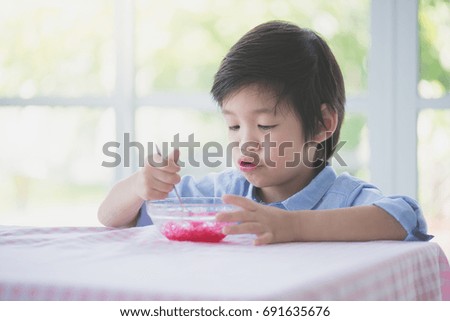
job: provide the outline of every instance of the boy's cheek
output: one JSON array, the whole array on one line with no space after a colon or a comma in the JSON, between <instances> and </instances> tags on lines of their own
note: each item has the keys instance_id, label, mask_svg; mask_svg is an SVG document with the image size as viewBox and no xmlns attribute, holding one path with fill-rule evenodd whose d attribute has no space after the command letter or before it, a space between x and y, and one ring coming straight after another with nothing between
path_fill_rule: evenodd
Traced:
<instances>
[{"instance_id":1,"label":"boy's cheek","mask_svg":"<svg viewBox=\"0 0 450 321\"><path fill-rule=\"evenodd\" d=\"M240 150L238 147L236 147L232 149L232 151L231 156L234 164L237 164L240 157L241 157Z\"/></svg>"}]
</instances>

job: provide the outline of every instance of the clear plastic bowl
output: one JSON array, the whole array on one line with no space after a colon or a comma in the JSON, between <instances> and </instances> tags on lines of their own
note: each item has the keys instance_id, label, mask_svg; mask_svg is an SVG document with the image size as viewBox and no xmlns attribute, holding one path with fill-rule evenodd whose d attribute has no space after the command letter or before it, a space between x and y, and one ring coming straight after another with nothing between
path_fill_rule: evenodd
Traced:
<instances>
[{"instance_id":1,"label":"clear plastic bowl","mask_svg":"<svg viewBox=\"0 0 450 321\"><path fill-rule=\"evenodd\" d=\"M204 242L219 242L226 236L222 232L223 227L230 223L218 222L215 221L215 217L218 212L235 211L240 208L229 204L224 204L221 198L215 197L181 197L183 206L181 206L178 198L168 198L163 200L153 201L146 201L146 208L154 224L164 236L170 240L181 241Z\"/></svg>"}]
</instances>

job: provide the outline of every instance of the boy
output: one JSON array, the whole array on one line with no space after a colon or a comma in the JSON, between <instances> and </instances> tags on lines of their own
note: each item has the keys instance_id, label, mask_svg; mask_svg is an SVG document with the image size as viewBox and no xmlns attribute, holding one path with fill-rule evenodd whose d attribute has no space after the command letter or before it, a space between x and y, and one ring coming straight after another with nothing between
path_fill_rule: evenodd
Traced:
<instances>
[{"instance_id":1,"label":"boy","mask_svg":"<svg viewBox=\"0 0 450 321\"><path fill-rule=\"evenodd\" d=\"M241 211L217 214L217 221L240 223L226 226L223 232L227 234L256 234L255 245L296 241L352 241L383 240L428 240L432 237L426 234L426 223L417 202L407 197L384 197L376 187L345 174L338 176L327 162L336 148L344 115L345 93L341 71L329 47L317 34L289 23L275 21L263 24L251 30L234 45L223 60L215 77L211 93L220 106L227 124L230 142L239 146L233 149L233 161L237 168L216 174L210 174L198 180L188 176L180 178L176 151L170 155L165 167L156 167L148 164L128 178L116 184L100 207L99 220L107 226L139 226L151 224L151 219L143 206L144 200L163 199L172 194L174 183L182 196L221 196L225 202L239 206ZM156 162L162 160L155 155Z\"/></svg>"}]
</instances>

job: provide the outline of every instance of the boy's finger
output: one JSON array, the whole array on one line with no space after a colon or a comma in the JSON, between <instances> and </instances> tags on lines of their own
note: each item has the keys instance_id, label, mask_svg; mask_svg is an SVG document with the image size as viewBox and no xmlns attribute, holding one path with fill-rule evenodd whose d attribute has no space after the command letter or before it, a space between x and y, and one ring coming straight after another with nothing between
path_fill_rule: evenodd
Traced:
<instances>
[{"instance_id":1,"label":"boy's finger","mask_svg":"<svg viewBox=\"0 0 450 321\"><path fill-rule=\"evenodd\" d=\"M151 189L153 190L165 193L169 193L173 188L173 184L168 183L155 179L153 182Z\"/></svg>"},{"instance_id":2,"label":"boy's finger","mask_svg":"<svg viewBox=\"0 0 450 321\"><path fill-rule=\"evenodd\" d=\"M178 172L180 170L180 166L178 164L179 157L180 155L180 151L177 149L175 149L169 154L168 159L168 164L167 166L170 171L174 171Z\"/></svg>"},{"instance_id":3,"label":"boy's finger","mask_svg":"<svg viewBox=\"0 0 450 321\"><path fill-rule=\"evenodd\" d=\"M224 203L229 204L235 205L244 209L251 211L256 211L258 206L258 204L251 200L244 197L239 196L235 195L227 194L222 197Z\"/></svg>"},{"instance_id":4,"label":"boy's finger","mask_svg":"<svg viewBox=\"0 0 450 321\"><path fill-rule=\"evenodd\" d=\"M263 234L258 236L254 241L254 245L263 245L271 243L273 238L273 234L268 232L267 232Z\"/></svg>"},{"instance_id":5,"label":"boy's finger","mask_svg":"<svg viewBox=\"0 0 450 321\"><path fill-rule=\"evenodd\" d=\"M165 159L164 157L165 162L165 166L162 168L160 169L170 172L176 172L180 171L180 167L177 163L179 159L180 152L178 149L174 149Z\"/></svg>"},{"instance_id":6,"label":"boy's finger","mask_svg":"<svg viewBox=\"0 0 450 321\"><path fill-rule=\"evenodd\" d=\"M255 221L255 217L253 212L245 211L237 211L233 212L221 212L216 215L216 220L219 222L248 222Z\"/></svg>"},{"instance_id":7,"label":"boy's finger","mask_svg":"<svg viewBox=\"0 0 450 321\"><path fill-rule=\"evenodd\" d=\"M179 174L165 171L163 170L156 170L152 172L152 174L153 178L162 182L169 184L174 185L180 182L181 178Z\"/></svg>"},{"instance_id":8,"label":"boy's finger","mask_svg":"<svg viewBox=\"0 0 450 321\"><path fill-rule=\"evenodd\" d=\"M262 233L262 225L254 222L248 222L250 223L245 223L233 225L228 225L223 228L223 230L224 234L228 235L245 234L254 234L258 235Z\"/></svg>"},{"instance_id":9,"label":"boy's finger","mask_svg":"<svg viewBox=\"0 0 450 321\"><path fill-rule=\"evenodd\" d=\"M152 154L148 156L148 162L144 165L149 166L158 169L162 171L171 173L175 173L180 171L180 166L179 166L172 160L170 160L158 154Z\"/></svg>"},{"instance_id":10,"label":"boy's finger","mask_svg":"<svg viewBox=\"0 0 450 321\"><path fill-rule=\"evenodd\" d=\"M171 161L176 164L177 164L177 163L179 159L180 153L179 149L175 149L171 152L173 153L170 153L168 157L169 161Z\"/></svg>"}]
</instances>

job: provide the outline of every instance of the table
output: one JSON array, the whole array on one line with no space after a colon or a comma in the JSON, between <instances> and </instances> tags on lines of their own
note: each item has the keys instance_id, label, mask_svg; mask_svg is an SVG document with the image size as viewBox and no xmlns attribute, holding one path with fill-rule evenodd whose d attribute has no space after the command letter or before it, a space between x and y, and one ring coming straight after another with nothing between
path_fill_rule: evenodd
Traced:
<instances>
[{"instance_id":1,"label":"table","mask_svg":"<svg viewBox=\"0 0 450 321\"><path fill-rule=\"evenodd\" d=\"M291 243L262 246L252 246L252 236L228 236L223 242L215 244L168 241L153 226L119 229L96 227L71 227L41 228L0 226L0 300L435 300L450 300L450 269L447 259L438 244L431 242L402 242L394 241L323 243Z\"/></svg>"}]
</instances>

